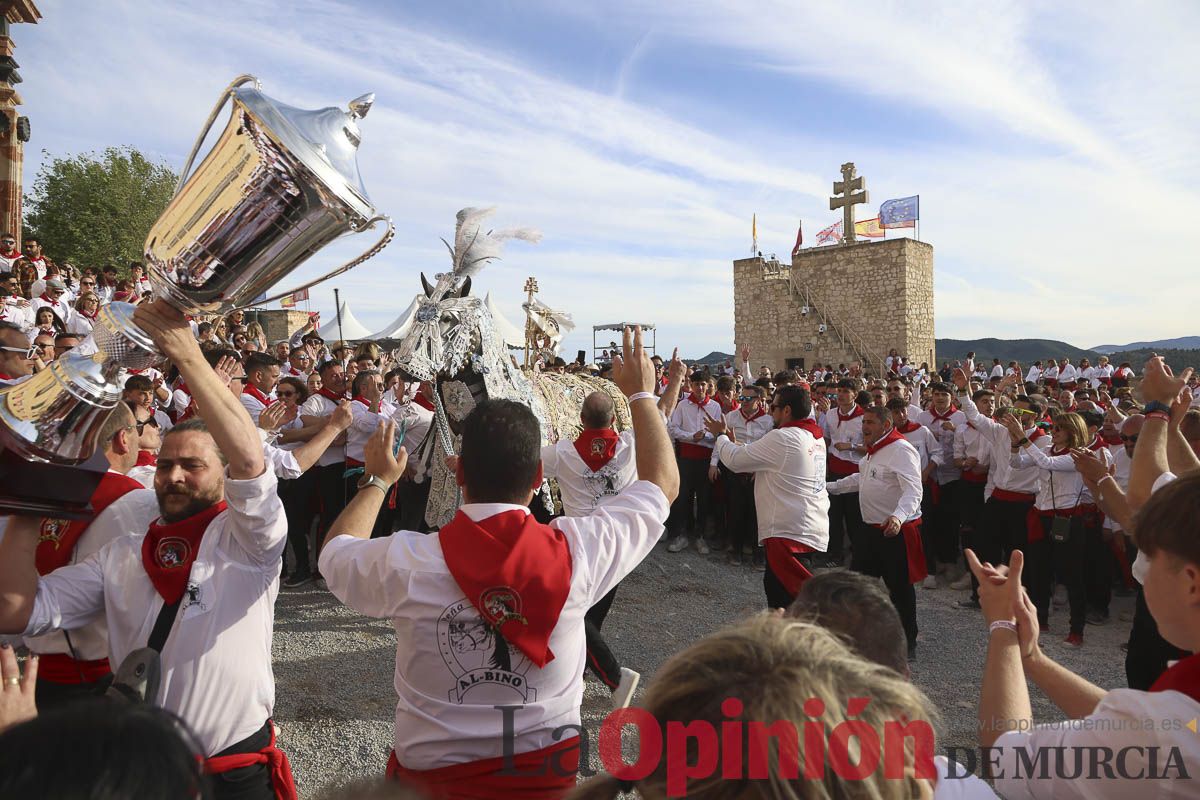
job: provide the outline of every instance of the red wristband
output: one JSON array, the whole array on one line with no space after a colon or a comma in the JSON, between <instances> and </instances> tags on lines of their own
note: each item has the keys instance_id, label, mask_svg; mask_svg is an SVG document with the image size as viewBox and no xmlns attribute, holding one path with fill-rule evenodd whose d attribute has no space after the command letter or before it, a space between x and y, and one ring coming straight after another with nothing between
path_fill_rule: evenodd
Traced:
<instances>
[{"instance_id":1,"label":"red wristband","mask_svg":"<svg viewBox=\"0 0 1200 800\"><path fill-rule=\"evenodd\" d=\"M1157 419L1165 422L1169 422L1170 416L1167 412L1161 411L1152 411L1144 415L1147 420Z\"/></svg>"}]
</instances>

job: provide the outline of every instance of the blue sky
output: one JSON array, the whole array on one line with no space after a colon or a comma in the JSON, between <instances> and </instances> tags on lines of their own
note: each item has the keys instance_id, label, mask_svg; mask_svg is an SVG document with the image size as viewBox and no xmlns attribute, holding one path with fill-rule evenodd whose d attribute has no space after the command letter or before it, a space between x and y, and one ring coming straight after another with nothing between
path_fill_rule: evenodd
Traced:
<instances>
[{"instance_id":1,"label":"blue sky","mask_svg":"<svg viewBox=\"0 0 1200 800\"><path fill-rule=\"evenodd\" d=\"M443 271L456 210L467 205L497 205L497 226L533 226L545 235L537 246L516 242L475 281L518 324L523 278L537 275L543 301L571 312L579 326L564 349L590 348L592 324L635 318L658 323L660 350L677 343L686 355L733 349L732 259L749 254L751 214L758 213L760 250L788 253L802 218L807 242L836 218L826 201L841 162L855 160L877 202L920 193L922 238L935 245L937 335L1058 338L1081 346L1195 334L1195 265L1187 240L1200 216L1200 68L1193 41L1200 30L1200 5L1192 3L835 2L454 2L422 3L308 0L92 3L39 0L43 22L13 27L25 114L32 119L33 139L26 147L26 183L31 183L42 157L129 143L179 167L220 89L239 72L256 73L268 95L301 108L339 105L368 90L377 92L376 106L364 122L360 167L373 202L397 221L398 237L383 254L335 282L359 319L372 330L391 322L419 289L418 273ZM368 247L370 234L326 248L294 276L313 276ZM314 307L332 313L332 284L314 290Z\"/></svg>"}]
</instances>

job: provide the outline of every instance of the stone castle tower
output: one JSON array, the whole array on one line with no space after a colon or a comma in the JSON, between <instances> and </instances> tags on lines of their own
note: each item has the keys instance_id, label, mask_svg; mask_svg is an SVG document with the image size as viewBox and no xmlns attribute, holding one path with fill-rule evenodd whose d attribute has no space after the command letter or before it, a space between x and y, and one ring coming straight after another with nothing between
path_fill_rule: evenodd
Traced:
<instances>
[{"instance_id":1,"label":"stone castle tower","mask_svg":"<svg viewBox=\"0 0 1200 800\"><path fill-rule=\"evenodd\" d=\"M14 86L22 81L13 56L15 45L10 34L10 25L18 23L35 23L42 17L33 0L0 0L0 232L13 233L20 248L21 238L23 175L23 144L30 139L30 124L28 118L20 115L18 108L22 101Z\"/></svg>"},{"instance_id":2,"label":"stone castle tower","mask_svg":"<svg viewBox=\"0 0 1200 800\"><path fill-rule=\"evenodd\" d=\"M918 365L923 361L936 370L934 335L933 246L906 237L876 242L859 242L800 250L789 265L759 257L734 260L735 341L739 349L749 346L753 370L766 363L775 371L788 367L811 369L815 363L849 364L859 361L871 375L884 375L882 362L892 348Z\"/></svg>"}]
</instances>

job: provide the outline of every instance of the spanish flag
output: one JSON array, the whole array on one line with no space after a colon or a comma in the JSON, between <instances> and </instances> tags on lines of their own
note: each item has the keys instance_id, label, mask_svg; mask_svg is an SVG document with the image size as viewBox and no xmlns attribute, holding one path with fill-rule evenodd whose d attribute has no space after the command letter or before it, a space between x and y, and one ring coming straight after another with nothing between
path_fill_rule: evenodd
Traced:
<instances>
[{"instance_id":1,"label":"spanish flag","mask_svg":"<svg viewBox=\"0 0 1200 800\"><path fill-rule=\"evenodd\" d=\"M856 237L873 238L884 238L886 235L886 230L880 224L880 220L877 216L876 218L855 222L855 231Z\"/></svg>"}]
</instances>

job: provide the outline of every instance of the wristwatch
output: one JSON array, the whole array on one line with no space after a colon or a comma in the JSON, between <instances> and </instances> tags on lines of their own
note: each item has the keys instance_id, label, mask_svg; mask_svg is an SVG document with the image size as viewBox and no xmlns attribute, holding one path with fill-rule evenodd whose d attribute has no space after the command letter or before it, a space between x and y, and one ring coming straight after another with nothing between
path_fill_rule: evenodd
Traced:
<instances>
[{"instance_id":1,"label":"wristwatch","mask_svg":"<svg viewBox=\"0 0 1200 800\"><path fill-rule=\"evenodd\" d=\"M377 476L369 474L365 474L357 483L357 487L360 491L372 486L378 488L386 495L390 489L390 485L381 478Z\"/></svg>"},{"instance_id":2,"label":"wristwatch","mask_svg":"<svg viewBox=\"0 0 1200 800\"><path fill-rule=\"evenodd\" d=\"M1142 413L1147 414L1157 411L1165 412L1169 415L1171 411L1170 405L1159 401L1150 401L1144 407Z\"/></svg>"}]
</instances>

